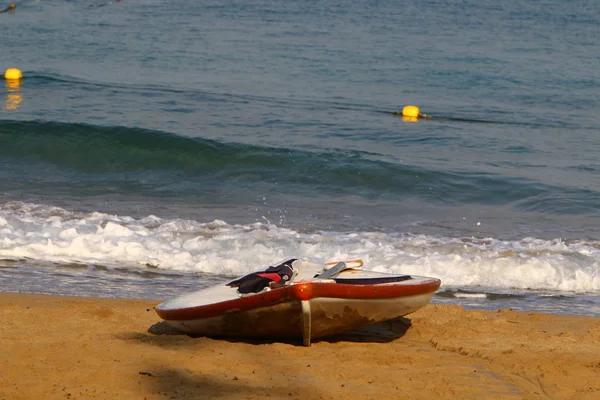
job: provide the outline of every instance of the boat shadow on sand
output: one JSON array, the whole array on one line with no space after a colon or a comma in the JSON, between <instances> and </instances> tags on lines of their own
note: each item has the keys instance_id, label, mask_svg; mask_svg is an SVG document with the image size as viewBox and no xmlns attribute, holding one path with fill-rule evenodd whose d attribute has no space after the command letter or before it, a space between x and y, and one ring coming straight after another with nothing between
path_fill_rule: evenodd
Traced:
<instances>
[{"instance_id":1,"label":"boat shadow on sand","mask_svg":"<svg viewBox=\"0 0 600 400\"><path fill-rule=\"evenodd\" d=\"M352 373L347 371L343 375L335 374L328 378L333 372L328 368L336 359L321 362L315 361L352 347L352 343L371 343L376 346L391 342L403 336L411 326L410 319L402 317L314 341L312 348L304 347L301 339L253 339L201 337L192 340L189 335L174 329L163 321L150 326L147 333L137 332L122 332L117 339L153 346L158 352L148 352L135 368L138 384L143 390L158 399L187 398L197 399L228 398L321 399L338 397L333 387L352 387L357 384ZM355 352L349 350L348 358L362 354L360 349ZM296 349L286 349L288 344ZM329 382L330 387L322 382Z\"/></svg>"},{"instance_id":2,"label":"boat shadow on sand","mask_svg":"<svg viewBox=\"0 0 600 400\"><path fill-rule=\"evenodd\" d=\"M168 356L155 359L148 358L138 372L140 385L150 392L166 398L192 398L196 399L225 398L311 398L332 398L327 388L318 383L294 378L296 371L309 371L316 376L331 373L325 365L318 366L313 360L331 352L326 344L339 344L343 348L345 344L360 343L384 344L401 338L411 326L410 318L401 317L340 334L324 337L314 341L312 350L303 346L302 339L255 339L200 337L193 339L162 321L150 326L147 333L124 333L118 337L124 340L148 344L169 352ZM295 357L273 357L273 354L286 354L281 346L271 347L279 344L291 345L302 349L287 354ZM337 377L333 379L342 387L353 384L351 377ZM282 376L283 371L291 371L291 375Z\"/></svg>"},{"instance_id":3,"label":"boat shadow on sand","mask_svg":"<svg viewBox=\"0 0 600 400\"><path fill-rule=\"evenodd\" d=\"M407 331L411 326L411 319L404 317L400 317L390 320L381 322L358 329L313 340L313 343L320 342L336 343L341 342L350 342L385 343L391 342L404 336ZM210 336L210 338L222 340L230 342L256 344L279 343L285 343L297 345L302 345L302 339L280 338L269 338L265 339ZM148 329L148 333L155 335L183 335L191 337L204 337L202 336L192 336L178 330L170 325L164 320L153 325Z\"/></svg>"}]
</instances>

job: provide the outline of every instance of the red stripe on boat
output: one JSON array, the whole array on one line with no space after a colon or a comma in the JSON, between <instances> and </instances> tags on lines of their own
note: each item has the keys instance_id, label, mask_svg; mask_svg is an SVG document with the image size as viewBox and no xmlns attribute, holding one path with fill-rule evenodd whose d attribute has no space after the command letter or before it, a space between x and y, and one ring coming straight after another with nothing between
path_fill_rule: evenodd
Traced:
<instances>
[{"instance_id":1,"label":"red stripe on boat","mask_svg":"<svg viewBox=\"0 0 600 400\"><path fill-rule=\"evenodd\" d=\"M382 299L417 295L435 292L439 289L442 282L438 279L433 278L413 285L404 280L401 284L372 284L360 285L313 281L301 282L268 291L221 302L199 306L168 310L156 309L157 314L164 320L189 320L219 316L229 312L244 311L269 306L283 302L297 300L299 301L322 297L348 299Z\"/></svg>"}]
</instances>

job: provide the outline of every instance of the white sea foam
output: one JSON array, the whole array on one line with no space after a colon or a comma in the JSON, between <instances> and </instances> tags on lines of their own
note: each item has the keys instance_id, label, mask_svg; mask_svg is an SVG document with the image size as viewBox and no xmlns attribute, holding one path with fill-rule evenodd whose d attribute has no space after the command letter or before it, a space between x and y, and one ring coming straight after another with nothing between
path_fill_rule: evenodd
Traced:
<instances>
[{"instance_id":1,"label":"white sea foam","mask_svg":"<svg viewBox=\"0 0 600 400\"><path fill-rule=\"evenodd\" d=\"M78 214L56 208L13 202L0 205L0 259L27 259L45 262L95 264L113 267L140 267L153 266L160 269L190 272L204 272L237 276L265 267L283 259L295 257L320 262L343 259L363 258L366 268L379 271L440 277L446 286L482 286L486 287L587 292L600 292L600 242L545 240L526 238L516 241L503 241L492 238L483 239L439 237L401 233L357 232L323 232L303 233L261 222L244 225L232 225L220 220L204 223L186 220L167 220L152 216L141 219L100 213Z\"/></svg>"},{"instance_id":2,"label":"white sea foam","mask_svg":"<svg viewBox=\"0 0 600 400\"><path fill-rule=\"evenodd\" d=\"M459 298L485 298L488 296L484 293L454 293L454 297Z\"/></svg>"}]
</instances>

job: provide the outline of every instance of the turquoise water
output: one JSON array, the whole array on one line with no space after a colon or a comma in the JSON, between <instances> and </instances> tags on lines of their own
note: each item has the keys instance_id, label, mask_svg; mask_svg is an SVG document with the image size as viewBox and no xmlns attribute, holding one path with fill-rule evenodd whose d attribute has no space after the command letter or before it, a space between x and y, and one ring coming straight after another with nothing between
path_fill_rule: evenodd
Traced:
<instances>
[{"instance_id":1,"label":"turquoise water","mask_svg":"<svg viewBox=\"0 0 600 400\"><path fill-rule=\"evenodd\" d=\"M320 260L363 257L370 268L440 277L445 282L436 301L486 308L504 307L596 315L600 314L600 141L600 42L596 39L600 21L600 3L581 0L562 2L423 1L417 4L391 1L153 1L20 1L14 13L0 14L3 55L0 68L19 67L25 76L21 83L5 82L0 117L0 284L4 290L158 298L252 271L291 256ZM392 113L411 103L433 118L409 122Z\"/></svg>"}]
</instances>

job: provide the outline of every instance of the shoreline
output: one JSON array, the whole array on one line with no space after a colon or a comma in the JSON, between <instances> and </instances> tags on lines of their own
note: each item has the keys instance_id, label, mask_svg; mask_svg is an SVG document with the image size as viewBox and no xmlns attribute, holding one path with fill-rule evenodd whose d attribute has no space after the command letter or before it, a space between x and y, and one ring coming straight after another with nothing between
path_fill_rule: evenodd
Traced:
<instances>
[{"instance_id":1,"label":"shoreline","mask_svg":"<svg viewBox=\"0 0 600 400\"><path fill-rule=\"evenodd\" d=\"M431 304L408 316L315 342L308 348L293 342L236 341L150 333L161 321L152 308L160 301L81 297L0 292L0 389L0 399L60 398L221 399L425 399L446 397L512 399L597 399L600 394L600 318L521 312L504 309L496 311L468 310L452 305Z\"/></svg>"}]
</instances>

